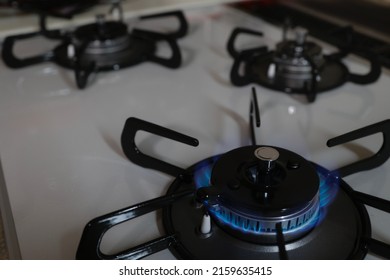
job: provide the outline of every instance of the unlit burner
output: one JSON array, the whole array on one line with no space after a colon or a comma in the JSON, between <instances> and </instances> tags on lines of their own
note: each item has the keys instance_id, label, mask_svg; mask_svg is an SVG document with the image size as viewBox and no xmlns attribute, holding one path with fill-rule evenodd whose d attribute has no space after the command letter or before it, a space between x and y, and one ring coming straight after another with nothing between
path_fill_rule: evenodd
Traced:
<instances>
[{"instance_id":1,"label":"unlit burner","mask_svg":"<svg viewBox=\"0 0 390 280\"><path fill-rule=\"evenodd\" d=\"M240 148L229 152L220 157L213 168L210 182L211 186L199 188L197 192L198 199L203 203L218 224L227 231L241 239L259 243L276 243L275 233L279 223L283 233L285 241L291 241L304 235L315 226L319 210L319 178L313 165L298 155L285 149L265 146L259 147L253 146Z\"/></svg>"},{"instance_id":2,"label":"unlit burner","mask_svg":"<svg viewBox=\"0 0 390 280\"><path fill-rule=\"evenodd\" d=\"M96 22L81 26L72 31L56 30L47 30L46 25L46 15L41 15L40 22L41 30L37 32L6 37L3 44L2 57L6 65L12 68L20 68L48 61L52 61L66 68L74 70L77 85L80 89L85 88L91 75L101 71L111 71L135 65L145 61L153 62L169 68L178 68L181 64L181 52L176 40L187 34L188 24L183 13L179 11L141 17L143 19L173 17L177 19L179 23L177 30L166 34L158 32L138 29L129 30L128 26L122 21L120 5L112 13L118 15L118 20L106 20L104 15L96 16ZM52 51L32 57L24 58L19 58L14 55L14 44L19 41L36 36L41 36L61 42ZM172 53L170 57L161 57L157 55L157 46L158 42L166 42Z\"/></svg>"},{"instance_id":3,"label":"unlit burner","mask_svg":"<svg viewBox=\"0 0 390 280\"><path fill-rule=\"evenodd\" d=\"M294 30L295 36L294 40L287 40L285 34L288 32L285 30L282 42L278 43L275 50L269 51L267 47L263 46L245 50L237 51L234 46L238 35L243 34L262 36L263 33L243 28L236 28L232 33L228 41L227 48L234 61L231 71L231 80L234 85L239 86L243 86L253 82L272 89L289 93L305 94L309 102L313 102L315 100L317 93L327 91L337 87L343 84L347 81L351 81L358 84L367 84L375 82L379 77L381 72L380 65L372 54L366 52L362 52L362 56L367 58L371 64L371 70L365 75L351 74L348 69L340 60L349 53L345 50L329 55L324 55L320 46L313 42L306 40L307 35L307 31L299 27ZM243 64L245 70L240 74L240 69Z\"/></svg>"}]
</instances>

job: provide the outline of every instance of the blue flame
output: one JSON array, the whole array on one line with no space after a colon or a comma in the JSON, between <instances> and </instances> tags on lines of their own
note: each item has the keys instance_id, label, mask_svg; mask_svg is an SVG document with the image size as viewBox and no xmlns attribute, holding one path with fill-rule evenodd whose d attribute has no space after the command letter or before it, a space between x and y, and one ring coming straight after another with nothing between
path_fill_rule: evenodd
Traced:
<instances>
[{"instance_id":1,"label":"blue flame","mask_svg":"<svg viewBox=\"0 0 390 280\"><path fill-rule=\"evenodd\" d=\"M302 229L313 228L321 223L325 218L327 214L328 207L334 200L337 195L339 189L340 183L339 184L340 179L337 173L328 171L322 168L317 168L317 173L319 177L320 182L319 191L319 210L316 214L311 221L304 225L302 225Z\"/></svg>"},{"instance_id":2,"label":"blue flame","mask_svg":"<svg viewBox=\"0 0 390 280\"><path fill-rule=\"evenodd\" d=\"M198 189L202 187L207 187L211 186L211 175L213 167L216 161L218 160L219 156L215 156L211 158L209 158L200 162L195 166L194 177L194 181L196 189Z\"/></svg>"},{"instance_id":3,"label":"blue flame","mask_svg":"<svg viewBox=\"0 0 390 280\"><path fill-rule=\"evenodd\" d=\"M333 201L337 195L339 189L340 183L340 179L337 173L328 171L324 169L320 170L316 169L320 179L319 195L320 193L320 209L319 214L316 220L316 224L321 223L326 216L327 211L328 207Z\"/></svg>"},{"instance_id":4,"label":"blue flame","mask_svg":"<svg viewBox=\"0 0 390 280\"><path fill-rule=\"evenodd\" d=\"M320 208L325 208L333 201L336 196L338 192L339 186L339 177L334 173L328 171L322 170L318 170L317 172L319 176L320 182L319 193L320 191Z\"/></svg>"},{"instance_id":5,"label":"blue flame","mask_svg":"<svg viewBox=\"0 0 390 280\"><path fill-rule=\"evenodd\" d=\"M246 233L259 234L273 232L277 232L273 222L269 222L273 226L267 226L261 221L253 219L248 218L244 218L234 213L223 207L213 206L210 208L208 208L210 213L219 221L230 226L231 227ZM311 210L310 214L307 214L305 220L294 225L290 225L286 222L287 223L282 224L282 228L283 232L293 231L300 231L298 230L306 231L312 228L317 224L320 210L318 208Z\"/></svg>"},{"instance_id":6,"label":"blue flame","mask_svg":"<svg viewBox=\"0 0 390 280\"><path fill-rule=\"evenodd\" d=\"M320 182L319 189L319 209L313 209L301 223L294 225L287 226L285 225L282 226L284 232L292 230L307 230L313 228L324 220L326 216L328 207L333 201L337 195L339 188L339 179L338 175L323 168L318 167L317 170ZM275 228L262 227L261 222L254 220L243 218L233 213L228 209L219 205L208 205L207 202L204 202L211 215L213 216L221 222L227 224L232 227L247 233L261 234L267 232L276 232ZM211 187L211 177L213 166L220 156L217 156L210 159L207 159L201 162L195 167L194 176L194 180L196 189L203 187Z\"/></svg>"}]
</instances>

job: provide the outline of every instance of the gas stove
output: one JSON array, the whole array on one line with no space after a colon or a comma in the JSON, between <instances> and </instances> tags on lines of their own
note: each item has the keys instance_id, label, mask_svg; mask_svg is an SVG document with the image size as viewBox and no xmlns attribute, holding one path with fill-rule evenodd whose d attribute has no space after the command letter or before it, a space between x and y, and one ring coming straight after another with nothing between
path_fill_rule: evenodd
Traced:
<instances>
[{"instance_id":1,"label":"gas stove","mask_svg":"<svg viewBox=\"0 0 390 280\"><path fill-rule=\"evenodd\" d=\"M248 118L248 102L252 98L250 86L235 87L230 79L233 60L227 50L228 38L237 27L260 30L263 34L260 43L272 50L283 38L283 29L232 7L216 5L183 10L189 26L187 35L178 42L182 57L181 67L173 72L149 62L97 75L93 83L81 91L74 84L74 72L49 61L14 71L0 61L0 80L3 85L0 103L0 154L4 180L1 185L1 209L11 258L36 259L67 259L100 257L115 258L128 247L132 258L172 259L176 258L222 258L223 253L232 258L309 258L376 258L386 256L380 249L390 242L388 217L381 207L366 201L367 195L383 200L390 200L389 160L369 170L341 168L376 154L384 142L380 133L387 124L390 80L389 72L384 68L377 81L363 86L350 82L317 95L315 102L311 103L254 83L258 101L252 101L252 118ZM106 231L106 226L92 232L91 244L82 242L84 228L90 221L116 211L129 208L132 220L117 225ZM51 49L50 40L35 36L27 44L15 44L15 54L35 55ZM162 17L150 21L138 21L137 28L163 32L177 28L177 21L166 22ZM349 55L341 60L351 73L364 74L370 68L368 60ZM198 244L211 244L219 235L221 243L246 249L245 253L231 253L229 246L225 251L212 250L209 257L198 248ZM284 182L296 182L299 171L309 175L304 184L292 183L291 192L304 192L303 196L276 193L278 185ZM302 247L314 243L324 247L337 246L337 251L315 255L301 253ZM309 35L305 39L320 46L325 55L337 52L338 48ZM259 46L259 38L251 36L236 42L236 50ZM359 129L368 132L345 139L336 137ZM149 244L155 254L146 255L144 243ZM329 232L330 238L320 244L322 232ZM232 182L224 183L236 174L239 188ZM182 245L163 250L156 250L178 242ZM177 199L175 203L161 211L157 209ZM187 238L178 240L174 234L178 231ZM328 206L324 201L322 192L329 194ZM162 49L168 52L170 47L161 41ZM156 168L156 159L165 163ZM193 176L177 176L183 171ZM235 170L227 173L222 170L228 167ZM266 201L277 199L276 206ZM243 193L237 200L234 192ZM239 172L235 168L242 162ZM335 194L328 189L338 189ZM321 220L324 211L328 215Z\"/></svg>"}]
</instances>

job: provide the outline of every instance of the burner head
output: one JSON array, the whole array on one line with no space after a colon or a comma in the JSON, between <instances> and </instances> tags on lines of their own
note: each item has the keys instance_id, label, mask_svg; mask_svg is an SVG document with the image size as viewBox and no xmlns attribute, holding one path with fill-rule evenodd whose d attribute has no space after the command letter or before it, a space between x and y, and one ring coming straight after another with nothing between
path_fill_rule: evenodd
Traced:
<instances>
[{"instance_id":1,"label":"burner head","mask_svg":"<svg viewBox=\"0 0 390 280\"><path fill-rule=\"evenodd\" d=\"M315 226L320 205L319 200L319 178L316 170L311 163L293 152L280 148L264 146L249 146L230 151L219 158L213 167L210 180L211 186L200 187L197 192L197 197L205 206L216 223L227 232L243 240L259 243L276 243L275 235L277 224L281 225L285 241L290 241L302 237Z\"/></svg>"},{"instance_id":2,"label":"burner head","mask_svg":"<svg viewBox=\"0 0 390 280\"><path fill-rule=\"evenodd\" d=\"M322 52L322 48L313 42L289 41L285 41L277 44L275 54L274 52L273 60L269 67L275 67L275 72L273 75L272 70L267 71L270 79L276 79L279 83L283 83L285 88L304 88L305 83L310 83L313 76L313 68L321 69L325 62ZM276 66L272 66L273 63Z\"/></svg>"},{"instance_id":3,"label":"burner head","mask_svg":"<svg viewBox=\"0 0 390 280\"><path fill-rule=\"evenodd\" d=\"M74 31L73 36L73 41L77 47L81 47L83 44L87 43L85 51L86 54L108 54L120 51L125 49L129 47L130 43L130 38L128 35L128 30L126 24L118 21L107 21L106 23L104 16L101 15L97 17L96 23L85 25L78 28Z\"/></svg>"},{"instance_id":4,"label":"burner head","mask_svg":"<svg viewBox=\"0 0 390 280\"><path fill-rule=\"evenodd\" d=\"M93 65L94 70L105 71L116 70L143 62L152 54L156 51L156 43L152 40L141 36L137 36L128 32L128 28L126 24L120 21L106 21L104 16L97 16L96 22L78 27L75 31L69 34L71 41L66 41L60 45L55 49L56 57L56 62L64 67L72 69L78 68L83 69L88 69ZM78 61L76 66L76 56Z\"/></svg>"},{"instance_id":5,"label":"burner head","mask_svg":"<svg viewBox=\"0 0 390 280\"><path fill-rule=\"evenodd\" d=\"M305 94L310 102L314 101L318 93L330 90L339 86L349 80L349 72L347 68L341 61L341 56L335 55L324 55L320 46L314 42L306 40L307 31L303 29L295 29L295 39L291 40L287 40L285 35L282 42L278 43L275 50L270 51L264 46L241 51L237 51L234 46L236 39L239 34L249 34L262 36L262 34L249 29L243 29L237 28L232 33L228 41L228 50L234 60L230 75L232 83L237 86L242 86L253 82L271 89L288 93L292 93Z\"/></svg>"},{"instance_id":6,"label":"burner head","mask_svg":"<svg viewBox=\"0 0 390 280\"><path fill-rule=\"evenodd\" d=\"M253 55L247 62L245 72L250 80L266 87L289 93L300 93L307 94L313 92L321 92L329 90L341 85L347 80L348 71L346 67L338 60L329 59L323 55L320 47L312 42L306 42L301 45L294 41L286 41L278 44L275 51L271 51L265 54Z\"/></svg>"}]
</instances>

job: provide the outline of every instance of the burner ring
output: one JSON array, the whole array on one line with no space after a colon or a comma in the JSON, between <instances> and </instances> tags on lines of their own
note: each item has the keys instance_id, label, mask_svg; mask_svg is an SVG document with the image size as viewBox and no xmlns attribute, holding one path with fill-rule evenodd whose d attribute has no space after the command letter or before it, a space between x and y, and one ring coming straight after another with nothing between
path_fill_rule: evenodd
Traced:
<instances>
[{"instance_id":1,"label":"burner ring","mask_svg":"<svg viewBox=\"0 0 390 280\"><path fill-rule=\"evenodd\" d=\"M249 80L265 87L278 91L301 94L307 94L307 85L311 86L313 77L310 66L298 67L281 65L280 69L275 69L278 67L275 63L275 52L271 52L265 55L254 56L249 60L246 61L245 69L244 71ZM340 61L335 61L324 57L324 61L322 65L318 70L318 76L316 79L316 90L318 93L328 91L344 84L348 79L348 70L344 64ZM272 72L273 76L269 77L270 68L274 68ZM288 71L283 71L288 68ZM304 72L298 72L302 70Z\"/></svg>"},{"instance_id":2,"label":"burner ring","mask_svg":"<svg viewBox=\"0 0 390 280\"><path fill-rule=\"evenodd\" d=\"M88 68L91 63L97 64L96 65L97 70L102 71L106 71L117 70L126 67L138 64L148 59L156 50L156 44L154 41L128 34L127 36L130 43L126 48L119 51L114 51L122 48L122 46L119 48L113 47L106 53L104 55L96 53L84 53L80 55L80 64L82 69ZM63 43L54 50L55 54L55 59L58 64L69 69L75 69L75 64L74 59L68 57L68 51L67 53L68 44ZM102 49L102 51L107 51L107 49Z\"/></svg>"},{"instance_id":3,"label":"burner ring","mask_svg":"<svg viewBox=\"0 0 390 280\"><path fill-rule=\"evenodd\" d=\"M209 208L209 212L213 217L218 225L226 231L238 238L252 242L266 244L277 244L276 233L277 224L281 224L285 243L299 238L312 230L318 220L319 210L319 195L312 199L306 206L295 213L286 216L276 217L257 216L249 217L245 214L232 212L229 208L218 206L214 208Z\"/></svg>"},{"instance_id":4,"label":"burner ring","mask_svg":"<svg viewBox=\"0 0 390 280\"><path fill-rule=\"evenodd\" d=\"M286 242L295 239L309 232L314 226L319 207L319 179L315 168L302 157L290 151L280 148L265 146L250 146L236 149L225 154L218 159L213 168L211 175L211 187L199 188L201 197L205 198L203 203L214 219L216 223L230 233L248 241L260 243L275 243L274 233L271 237L269 233L276 232L277 223L281 225ZM306 179L302 183L302 178Z\"/></svg>"},{"instance_id":5,"label":"burner ring","mask_svg":"<svg viewBox=\"0 0 390 280\"><path fill-rule=\"evenodd\" d=\"M87 54L97 55L102 54L108 54L118 52L124 50L129 47L132 42L130 36L124 36L119 38L113 39L103 40L105 41L96 40L90 43L86 49L85 52Z\"/></svg>"}]
</instances>

